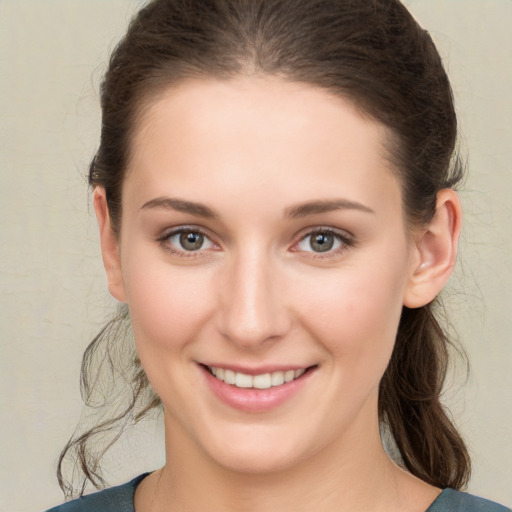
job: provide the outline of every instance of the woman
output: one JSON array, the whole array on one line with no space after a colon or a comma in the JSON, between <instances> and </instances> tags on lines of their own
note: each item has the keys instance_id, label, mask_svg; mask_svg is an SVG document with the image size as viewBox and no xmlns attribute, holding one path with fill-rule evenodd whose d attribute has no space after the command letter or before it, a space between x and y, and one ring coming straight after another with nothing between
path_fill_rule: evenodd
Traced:
<instances>
[{"instance_id":1,"label":"woman","mask_svg":"<svg viewBox=\"0 0 512 512\"><path fill-rule=\"evenodd\" d=\"M128 308L138 356L132 372L133 400L126 411L71 442L66 449L77 448L86 478L98 482L97 461L87 458L89 437L132 415L138 418L161 403L165 420L167 462L163 468L119 487L88 496L53 510L161 511L166 510L354 510L381 511L506 510L502 506L459 492L469 478L470 464L466 447L439 402L447 361L447 340L434 315L434 300L452 273L461 223L460 203L454 190L462 175L455 149L456 123L450 86L433 42L397 0L155 0L140 11L114 53L102 87L102 142L89 171L110 293ZM382 445L381 430L391 433L400 454L393 462ZM97 347L117 330L110 325L87 350L84 370Z\"/></svg>"}]
</instances>

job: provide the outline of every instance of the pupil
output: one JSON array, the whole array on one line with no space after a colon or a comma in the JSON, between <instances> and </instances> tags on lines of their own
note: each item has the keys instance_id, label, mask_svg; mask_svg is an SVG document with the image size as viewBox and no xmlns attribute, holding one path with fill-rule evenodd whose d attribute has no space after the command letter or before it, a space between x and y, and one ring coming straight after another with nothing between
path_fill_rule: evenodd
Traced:
<instances>
[{"instance_id":1,"label":"pupil","mask_svg":"<svg viewBox=\"0 0 512 512\"><path fill-rule=\"evenodd\" d=\"M186 233L182 233L180 237L180 242L183 248L187 250L192 251L198 250L202 247L204 239L203 235L199 233L193 232L188 232Z\"/></svg>"},{"instance_id":2,"label":"pupil","mask_svg":"<svg viewBox=\"0 0 512 512\"><path fill-rule=\"evenodd\" d=\"M333 235L322 233L318 233L312 237L310 245L312 249L316 252L324 252L328 251L333 248L334 243L334 239Z\"/></svg>"}]
</instances>

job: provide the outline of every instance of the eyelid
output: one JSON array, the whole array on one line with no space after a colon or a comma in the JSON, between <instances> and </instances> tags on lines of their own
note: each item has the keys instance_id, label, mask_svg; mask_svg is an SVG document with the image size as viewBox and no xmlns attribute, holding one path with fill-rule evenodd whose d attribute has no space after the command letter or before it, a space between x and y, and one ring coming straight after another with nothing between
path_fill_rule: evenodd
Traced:
<instances>
[{"instance_id":1,"label":"eyelid","mask_svg":"<svg viewBox=\"0 0 512 512\"><path fill-rule=\"evenodd\" d=\"M201 227L196 225L180 225L172 228L168 228L163 231L162 234L157 237L156 240L164 250L174 255L185 258L192 258L200 256L203 253L212 249L211 247L206 249L200 249L196 251L187 251L179 248L169 243L169 241L172 237L182 233L191 232L195 232L200 234L210 241L214 251L220 247L212 238L212 237L208 231Z\"/></svg>"},{"instance_id":2,"label":"eyelid","mask_svg":"<svg viewBox=\"0 0 512 512\"><path fill-rule=\"evenodd\" d=\"M295 236L295 240L289 250L292 252L301 253L311 258L328 258L338 255L343 252L356 245L356 241L354 235L346 230L322 225L305 228ZM196 225L180 225L166 229L154 240L161 245L163 249L172 254L185 258L192 258L200 256L207 252L212 250L216 251L220 249L220 245L214 241L214 239L208 230ZM200 249L196 251L186 251L168 243L170 238L184 232L197 232L209 240L213 247L205 249ZM341 243L341 247L323 252L307 251L298 248L299 243L308 237L320 233L324 233L329 234L337 238Z\"/></svg>"},{"instance_id":3,"label":"eyelid","mask_svg":"<svg viewBox=\"0 0 512 512\"><path fill-rule=\"evenodd\" d=\"M328 258L338 255L355 246L356 242L354 235L346 230L335 228L328 226L314 226L301 231L296 237L294 242L290 250L293 252L301 252L308 257L317 259L320 258ZM307 251L299 249L298 246L302 241L308 237L320 233L326 233L334 236L341 241L341 247L324 252Z\"/></svg>"},{"instance_id":4,"label":"eyelid","mask_svg":"<svg viewBox=\"0 0 512 512\"><path fill-rule=\"evenodd\" d=\"M347 241L355 241L355 235L349 231L345 229L337 228L327 225L315 225L313 226L309 226L300 230L294 237L295 241L294 244L308 236L312 234L319 233L327 233L332 234L341 238Z\"/></svg>"}]
</instances>

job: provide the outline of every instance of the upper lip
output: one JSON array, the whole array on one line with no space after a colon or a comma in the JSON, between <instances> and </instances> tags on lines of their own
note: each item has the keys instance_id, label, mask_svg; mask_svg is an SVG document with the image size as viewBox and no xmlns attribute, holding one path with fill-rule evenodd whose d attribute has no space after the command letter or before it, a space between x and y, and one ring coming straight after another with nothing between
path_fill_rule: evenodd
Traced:
<instances>
[{"instance_id":1,"label":"upper lip","mask_svg":"<svg viewBox=\"0 0 512 512\"><path fill-rule=\"evenodd\" d=\"M259 375L263 374L276 372L280 371L285 372L291 370L296 370L303 369L305 370L314 365L267 365L255 367L242 366L223 363L200 363L205 366L219 368L226 370L230 370L238 373L242 373L248 375Z\"/></svg>"}]
</instances>

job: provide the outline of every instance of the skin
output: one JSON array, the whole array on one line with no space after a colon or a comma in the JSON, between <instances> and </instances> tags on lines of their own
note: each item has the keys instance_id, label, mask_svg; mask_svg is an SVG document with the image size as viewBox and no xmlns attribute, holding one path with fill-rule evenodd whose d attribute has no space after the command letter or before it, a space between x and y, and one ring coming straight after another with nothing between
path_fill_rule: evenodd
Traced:
<instances>
[{"instance_id":1,"label":"skin","mask_svg":"<svg viewBox=\"0 0 512 512\"><path fill-rule=\"evenodd\" d=\"M123 210L119 237L111 231L103 189L97 187L94 198L110 292L130 307L137 349L148 378L164 404L167 462L164 468L146 478L136 490L136 512L171 510L259 511L263 510L368 511L424 511L440 492L392 464L382 448L377 415L378 386L392 352L402 306L418 307L434 299L452 272L460 226L460 205L453 190L439 192L437 212L429 227L409 227L402 208L400 184L386 157L387 129L357 112L350 102L313 87L274 79L251 77L227 81L203 80L187 81L156 98L145 111L135 131L130 162L123 188ZM315 368L299 391L283 403L262 413L231 408L212 393L200 363L258 368L271 365ZM202 230L206 240L199 250L185 251L175 229ZM325 233L326 227L335 233L333 249L319 254L311 244L311 233ZM184 201L202 204L184 208ZM316 209L299 206L318 202Z\"/></svg>"}]
</instances>

